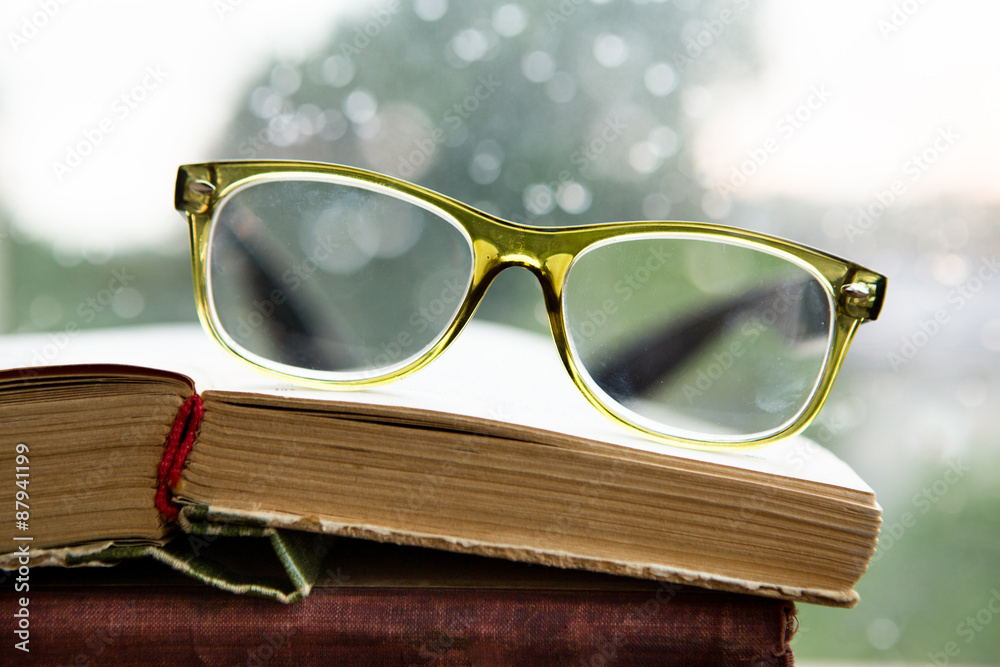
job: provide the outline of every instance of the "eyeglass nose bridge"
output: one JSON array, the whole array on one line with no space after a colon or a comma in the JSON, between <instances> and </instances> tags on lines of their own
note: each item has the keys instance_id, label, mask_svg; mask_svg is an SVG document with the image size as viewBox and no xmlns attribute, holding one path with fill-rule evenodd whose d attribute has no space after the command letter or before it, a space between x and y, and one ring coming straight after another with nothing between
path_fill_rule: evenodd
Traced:
<instances>
[{"instance_id":1,"label":"eyeglass nose bridge","mask_svg":"<svg viewBox=\"0 0 1000 667\"><path fill-rule=\"evenodd\" d=\"M550 329L564 362L568 361L562 349L566 342L562 319L561 298L566 276L575 256L572 251L556 246L554 235L550 230L526 228L517 230L513 224L493 227L493 234L481 235L473 241L476 268L468 300L470 307L469 317L478 306L491 284L504 270L517 267L525 269L534 275L541 287L545 309L548 315Z\"/></svg>"},{"instance_id":2,"label":"eyeglass nose bridge","mask_svg":"<svg viewBox=\"0 0 1000 667\"><path fill-rule=\"evenodd\" d=\"M556 240L557 236L552 230L533 228L497 220L488 220L486 225L476 225L473 242L476 267L473 287L481 285L483 292L502 271L514 267L524 268L533 274L540 281L547 307L558 303L567 272L574 256L572 251L562 247Z\"/></svg>"}]
</instances>

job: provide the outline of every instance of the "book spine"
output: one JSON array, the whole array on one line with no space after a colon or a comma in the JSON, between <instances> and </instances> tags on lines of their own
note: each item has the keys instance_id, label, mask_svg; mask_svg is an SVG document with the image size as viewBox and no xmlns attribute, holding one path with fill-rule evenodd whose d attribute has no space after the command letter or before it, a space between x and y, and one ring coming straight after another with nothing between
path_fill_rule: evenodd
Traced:
<instances>
[{"instance_id":1,"label":"book spine","mask_svg":"<svg viewBox=\"0 0 1000 667\"><path fill-rule=\"evenodd\" d=\"M291 605L186 586L78 587L44 588L32 593L30 654L36 664L83 665L116 664L175 665L179 664L262 665L342 664L427 666L436 665L628 665L792 665L789 641L794 630L794 605L790 602L742 595L715 593L663 584L657 591L587 591L334 587L318 588L303 602ZM2 624L6 635L11 636L12 595L3 598Z\"/></svg>"},{"instance_id":2,"label":"book spine","mask_svg":"<svg viewBox=\"0 0 1000 667\"><path fill-rule=\"evenodd\" d=\"M196 393L190 396L180 408L177 417L164 445L164 454L157 469L157 489L154 501L157 508L169 521L177 522L180 509L172 501L172 489L178 482L187 457L193 446L204 411L204 407L200 396Z\"/></svg>"}]
</instances>

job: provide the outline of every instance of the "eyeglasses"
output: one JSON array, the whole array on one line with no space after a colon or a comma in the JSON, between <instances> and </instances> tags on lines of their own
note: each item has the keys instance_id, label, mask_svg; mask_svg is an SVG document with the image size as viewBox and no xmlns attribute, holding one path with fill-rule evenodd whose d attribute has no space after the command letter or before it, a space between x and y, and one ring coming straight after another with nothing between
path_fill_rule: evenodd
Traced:
<instances>
[{"instance_id":1,"label":"eyeglasses","mask_svg":"<svg viewBox=\"0 0 1000 667\"><path fill-rule=\"evenodd\" d=\"M236 356L273 375L308 386L351 389L386 383L413 373L441 353L468 322L493 279L506 267L525 267L540 280L552 334L565 367L588 400L607 416L658 441L698 448L740 448L764 445L802 430L821 408L859 324L877 318L885 293L887 278L852 263L790 241L721 225L691 222L625 222L542 229L505 221L420 186L352 167L289 161L245 161L186 165L179 169L174 203L190 222L195 291L200 318L213 337Z\"/></svg>"}]
</instances>

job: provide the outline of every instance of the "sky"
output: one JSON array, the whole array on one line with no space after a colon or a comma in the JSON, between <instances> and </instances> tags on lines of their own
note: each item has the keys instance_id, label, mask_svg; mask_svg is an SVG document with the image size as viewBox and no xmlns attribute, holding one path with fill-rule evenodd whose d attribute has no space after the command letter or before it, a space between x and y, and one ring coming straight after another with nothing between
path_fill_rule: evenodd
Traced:
<instances>
[{"instance_id":1,"label":"sky","mask_svg":"<svg viewBox=\"0 0 1000 667\"><path fill-rule=\"evenodd\" d=\"M173 185L178 165L213 158L212 149L245 94L248 82L266 68L274 56L294 61L324 42L343 5L317 0L286 0L279 5L248 0L182 0L166 3L146 3L112 0L73 2L50 0L52 15L40 20L42 0L5 0L0 20L3 38L0 54L0 203L7 208L22 233L100 252L138 245L154 246L186 233L186 226L172 208ZM25 23L42 24L33 31Z\"/></svg>"},{"instance_id":2,"label":"sky","mask_svg":"<svg viewBox=\"0 0 1000 667\"><path fill-rule=\"evenodd\" d=\"M275 56L292 63L324 42L344 5L320 0L288 0L280 5L249 0L180 0L170 3L138 3L119 0L7 0L0 15L0 198L21 237L51 240L68 252L104 254L137 246L177 245L186 228L172 209L172 187L177 165L218 157L211 152L250 83ZM710 187L726 187L735 198L756 198L782 194L825 202L866 201L900 181L899 197L913 202L945 195L977 202L997 201L995 156L1000 154L1000 81L1000 49L993 31L1000 22L1000 4L981 0L919 0L815 2L761 0L753 19L764 66L758 77L699 89L685 102L701 127L694 140L701 179ZM735 18L751 0L732 0Z\"/></svg>"},{"instance_id":3,"label":"sky","mask_svg":"<svg viewBox=\"0 0 1000 667\"><path fill-rule=\"evenodd\" d=\"M737 196L758 197L780 194L820 200L867 199L901 179L912 202L944 195L975 202L996 202L1000 195L996 182L996 158L1000 145L1000 50L994 29L1000 22L1000 3L977 0L934 2L930 0L841 0L835 3L770 0L760 5L757 48L764 54L762 78L717 88L712 91L713 111L706 119L699 135L699 154L709 183L733 179L733 170L753 171L743 163L772 139L765 163L737 191Z\"/></svg>"}]
</instances>

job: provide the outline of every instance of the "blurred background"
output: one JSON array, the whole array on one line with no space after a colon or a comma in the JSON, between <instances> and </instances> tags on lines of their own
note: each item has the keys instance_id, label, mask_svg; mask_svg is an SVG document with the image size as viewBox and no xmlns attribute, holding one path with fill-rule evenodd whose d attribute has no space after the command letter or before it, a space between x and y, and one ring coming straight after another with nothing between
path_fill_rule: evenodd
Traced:
<instances>
[{"instance_id":1,"label":"blurred background","mask_svg":"<svg viewBox=\"0 0 1000 667\"><path fill-rule=\"evenodd\" d=\"M48 332L56 350L81 328L195 320L185 223L171 207L177 165L224 158L302 158L355 165L407 178L506 218L542 225L645 219L703 219L780 235L838 254L890 276L888 296L880 321L862 327L833 394L810 435L848 461L875 489L884 508L883 536L853 611L801 606L795 652L800 661L865 660L921 664L1000 663L1000 618L992 625L1000 583L1000 243L996 157L1000 152L1000 49L995 34L1000 7L986 0L845 0L836 4L787 0L528 0L463 3L435 0L353 2L221 0L164 3L17 1L3 3L0 78L0 332ZM538 329L544 324L540 290L527 272L506 272L493 287L480 315Z\"/></svg>"}]
</instances>

